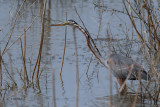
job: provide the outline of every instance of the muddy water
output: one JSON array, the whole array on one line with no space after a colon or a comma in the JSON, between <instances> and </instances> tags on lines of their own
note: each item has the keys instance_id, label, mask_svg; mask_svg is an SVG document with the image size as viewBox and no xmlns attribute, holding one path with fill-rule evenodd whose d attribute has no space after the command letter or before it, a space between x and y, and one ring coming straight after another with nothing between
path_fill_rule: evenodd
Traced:
<instances>
[{"instance_id":1,"label":"muddy water","mask_svg":"<svg viewBox=\"0 0 160 107\"><path fill-rule=\"evenodd\" d=\"M7 47L11 46L3 56L4 63L8 71L12 74L12 78L17 82L17 88L7 87L7 84L12 84L12 82L4 69L3 78L3 88L6 88L7 90L2 91L2 99L1 106L24 107L22 106L31 107L54 107L73 107L77 104L81 107L105 107L110 106L111 99L112 97L113 106L131 106L133 103L135 95L131 95L126 97L119 97L117 91L119 87L115 79L111 74L111 82L110 79L110 73L104 66L100 65L94 57L89 67L88 74L86 73L92 54L87 47L85 38L80 31L76 30L76 34L78 54L79 87L77 89L76 67L75 46L73 36L73 31L72 27L67 27L67 34L66 49L62 74L62 76L59 75L63 55L65 27L51 27L48 25L62 22L66 20L66 11L67 13L67 19L72 19L81 25L82 25L75 11L76 8L86 27L94 39L96 39L98 34L100 39L97 39L97 45L105 59L113 51L113 45L114 49L117 53L127 54L128 52L131 57L139 63L147 67L148 67L143 61L143 55L139 51L140 45L138 41L136 41L137 36L133 34L131 24L127 15L112 10L118 10L123 12L123 6L120 1L110 0L106 1L92 0L84 0L80 1L76 0L48 0L46 8L45 25L45 31L44 42L42 50L41 66L40 70L41 74L40 79L40 85L41 93L37 88L30 87L26 90L19 91L23 87L23 82L20 77L20 73L24 70L21 49L21 44L19 37L24 34L24 29L28 29L26 32L26 65L29 78L31 77L38 53L39 45L40 44L41 28L39 9L39 5L37 1L29 1L25 2L23 8L20 13L21 15L17 17L11 40ZM0 48L3 50L10 34L11 30L11 25L14 24L16 13L24 1L11 0L0 0L0 11L1 15L0 20ZM147 101L142 102L137 100L137 106L148 105ZM110 45L108 42L107 30L109 31L112 39ZM127 39L126 33L133 35ZM24 40L23 35L22 38L22 45ZM31 25L31 28L27 28Z\"/></svg>"}]
</instances>

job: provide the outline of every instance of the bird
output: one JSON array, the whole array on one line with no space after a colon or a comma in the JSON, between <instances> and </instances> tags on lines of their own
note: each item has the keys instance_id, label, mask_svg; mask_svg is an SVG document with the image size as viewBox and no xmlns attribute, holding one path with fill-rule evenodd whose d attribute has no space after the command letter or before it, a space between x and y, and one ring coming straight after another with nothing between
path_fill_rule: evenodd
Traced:
<instances>
[{"instance_id":1,"label":"bird","mask_svg":"<svg viewBox=\"0 0 160 107\"><path fill-rule=\"evenodd\" d=\"M127 89L126 87L125 80L139 80L141 79L149 81L150 80L150 76L148 72L146 72L144 68L139 64L136 62L131 58L124 56L120 54L110 54L108 58L107 59L102 57L90 35L87 29L80 26L76 21L72 20L67 20L66 22L59 24L52 24L49 26L64 26L69 25L80 30L84 35L86 39L86 43L88 47L98 61L99 62L111 71L114 76L117 80L121 88L123 86L121 93L122 94L126 93ZM124 87L123 85L124 83Z\"/></svg>"}]
</instances>

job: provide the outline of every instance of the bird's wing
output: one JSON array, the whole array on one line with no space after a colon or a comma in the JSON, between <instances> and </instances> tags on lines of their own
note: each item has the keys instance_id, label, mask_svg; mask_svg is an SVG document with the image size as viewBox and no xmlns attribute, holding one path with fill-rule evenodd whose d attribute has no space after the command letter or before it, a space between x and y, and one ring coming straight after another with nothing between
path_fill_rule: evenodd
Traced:
<instances>
[{"instance_id":1,"label":"bird's wing","mask_svg":"<svg viewBox=\"0 0 160 107\"><path fill-rule=\"evenodd\" d=\"M142 79L148 80L147 79L147 73L143 68L142 66L138 64L130 58L116 54L117 55L111 55L109 59L108 60L108 65L110 70L113 71L114 76L120 78L126 79L129 74L129 78L127 79L131 80L135 80L138 79L138 75L140 74Z\"/></svg>"}]
</instances>

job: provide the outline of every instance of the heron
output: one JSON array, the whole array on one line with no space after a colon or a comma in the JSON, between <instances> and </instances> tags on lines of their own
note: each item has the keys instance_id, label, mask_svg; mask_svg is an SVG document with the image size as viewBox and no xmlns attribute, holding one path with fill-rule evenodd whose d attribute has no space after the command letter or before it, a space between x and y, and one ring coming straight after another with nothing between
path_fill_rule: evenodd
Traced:
<instances>
[{"instance_id":1,"label":"heron","mask_svg":"<svg viewBox=\"0 0 160 107\"><path fill-rule=\"evenodd\" d=\"M99 62L110 70L113 74L117 80L121 88L123 84L123 90L121 91L122 95L125 91L126 93L126 84L124 84L125 80L141 80L139 79L148 80L146 81L150 80L150 76L148 72L146 72L144 68L139 64L137 63L131 58L118 54L110 54L108 58L108 59L103 58L99 52L95 44L93 46L93 41L89 33L86 28L81 27L78 23L73 20L69 20L65 22L60 24L53 24L50 26L64 26L69 25L74 27L75 28L79 29L84 35L85 36L87 45L90 50L98 61Z\"/></svg>"}]
</instances>

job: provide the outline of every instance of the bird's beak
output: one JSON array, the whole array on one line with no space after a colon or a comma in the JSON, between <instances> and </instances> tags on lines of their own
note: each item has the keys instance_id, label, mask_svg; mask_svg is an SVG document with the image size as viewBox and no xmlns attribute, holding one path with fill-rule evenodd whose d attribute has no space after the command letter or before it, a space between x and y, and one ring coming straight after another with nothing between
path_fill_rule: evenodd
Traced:
<instances>
[{"instance_id":1,"label":"bird's beak","mask_svg":"<svg viewBox=\"0 0 160 107\"><path fill-rule=\"evenodd\" d=\"M68 22L65 22L61 24L52 24L49 26L63 26L68 25Z\"/></svg>"}]
</instances>

